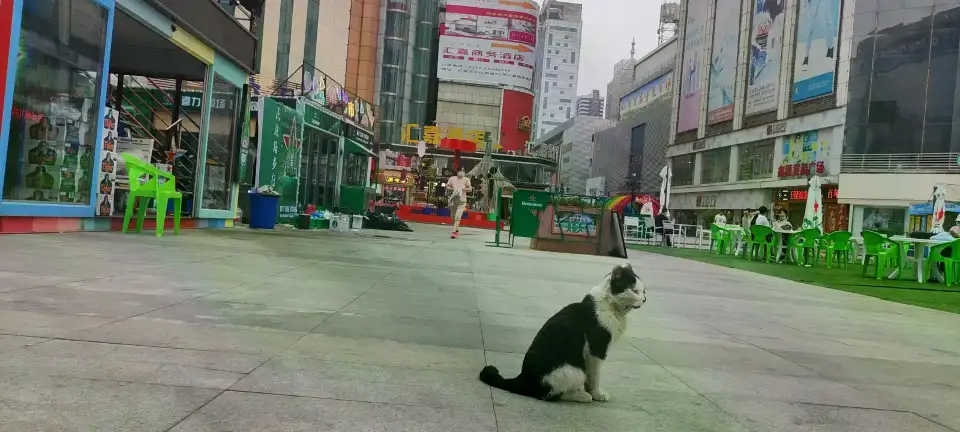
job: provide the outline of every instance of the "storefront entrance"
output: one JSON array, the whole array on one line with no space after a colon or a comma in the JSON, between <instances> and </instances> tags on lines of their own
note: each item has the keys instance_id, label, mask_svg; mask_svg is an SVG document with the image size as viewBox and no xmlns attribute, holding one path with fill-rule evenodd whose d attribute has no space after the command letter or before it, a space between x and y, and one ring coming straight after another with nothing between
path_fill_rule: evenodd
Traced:
<instances>
[{"instance_id":1,"label":"storefront entrance","mask_svg":"<svg viewBox=\"0 0 960 432\"><path fill-rule=\"evenodd\" d=\"M304 205L313 204L320 208L328 209L334 207L338 155L339 137L313 127L305 127L304 132L304 140L301 163L300 180L300 202Z\"/></svg>"}]
</instances>

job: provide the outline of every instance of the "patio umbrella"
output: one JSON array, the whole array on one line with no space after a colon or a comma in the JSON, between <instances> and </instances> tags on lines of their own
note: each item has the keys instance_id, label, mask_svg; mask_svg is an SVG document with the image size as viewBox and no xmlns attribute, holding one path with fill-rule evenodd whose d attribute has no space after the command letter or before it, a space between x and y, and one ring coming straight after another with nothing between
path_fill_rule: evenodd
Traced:
<instances>
[{"instance_id":1,"label":"patio umbrella","mask_svg":"<svg viewBox=\"0 0 960 432\"><path fill-rule=\"evenodd\" d=\"M660 175L662 179L659 198L660 204L660 209L666 209L667 213L667 216L669 216L669 194L670 182L672 178L672 171L668 165L661 170Z\"/></svg>"},{"instance_id":2,"label":"patio umbrella","mask_svg":"<svg viewBox=\"0 0 960 432\"><path fill-rule=\"evenodd\" d=\"M933 194L933 224L932 231L934 234L943 232L943 228L945 212L945 197L946 193L945 186L941 184L935 186Z\"/></svg>"},{"instance_id":3,"label":"patio umbrella","mask_svg":"<svg viewBox=\"0 0 960 432\"><path fill-rule=\"evenodd\" d=\"M808 182L809 186L802 227L804 229L817 228L822 234L823 230L823 210L822 206L821 179L819 176L814 176Z\"/></svg>"}]
</instances>

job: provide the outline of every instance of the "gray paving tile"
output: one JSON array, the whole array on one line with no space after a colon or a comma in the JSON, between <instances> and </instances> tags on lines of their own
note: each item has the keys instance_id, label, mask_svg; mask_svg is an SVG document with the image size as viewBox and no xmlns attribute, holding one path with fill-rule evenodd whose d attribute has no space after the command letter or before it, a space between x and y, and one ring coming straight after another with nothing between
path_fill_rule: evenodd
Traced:
<instances>
[{"instance_id":1,"label":"gray paving tile","mask_svg":"<svg viewBox=\"0 0 960 432\"><path fill-rule=\"evenodd\" d=\"M267 359L251 355L120 345L57 340L53 340L46 343L21 350L0 355L0 371L25 375L39 374L47 376L81 378L99 380L226 389Z\"/></svg>"},{"instance_id":2,"label":"gray paving tile","mask_svg":"<svg viewBox=\"0 0 960 432\"><path fill-rule=\"evenodd\" d=\"M388 300L379 298L364 301L362 297L343 308L340 313L344 315L359 315L385 317L392 317L413 318L471 324L479 323L479 318L477 310L447 309L430 307L422 304L412 304L394 303Z\"/></svg>"},{"instance_id":3,"label":"gray paving tile","mask_svg":"<svg viewBox=\"0 0 960 432\"><path fill-rule=\"evenodd\" d=\"M757 398L710 398L717 404L754 432L804 432L808 431L829 432L949 432L950 429L910 412L870 409L814 404L784 402Z\"/></svg>"},{"instance_id":4,"label":"gray paving tile","mask_svg":"<svg viewBox=\"0 0 960 432\"><path fill-rule=\"evenodd\" d=\"M473 324L458 323L446 321L419 319L399 317L383 317L363 315L355 315L337 314L319 326L314 332L333 336L357 338L370 338L429 345L435 345L456 348L467 348L478 349L483 348L479 323Z\"/></svg>"},{"instance_id":5,"label":"gray paving tile","mask_svg":"<svg viewBox=\"0 0 960 432\"><path fill-rule=\"evenodd\" d=\"M186 277L174 272L168 274L129 274L64 283L57 285L59 287L90 291L164 296L180 300L184 300L239 286L243 282L206 279L198 279Z\"/></svg>"},{"instance_id":6,"label":"gray paving tile","mask_svg":"<svg viewBox=\"0 0 960 432\"><path fill-rule=\"evenodd\" d=\"M490 390L477 377L478 370L471 371L392 367L378 365L324 361L313 358L296 358L284 357L271 360L233 386L231 390L314 397L332 399L387 403L444 408L475 409L490 404Z\"/></svg>"},{"instance_id":7,"label":"gray paving tile","mask_svg":"<svg viewBox=\"0 0 960 432\"><path fill-rule=\"evenodd\" d=\"M67 276L58 276L52 275L0 270L0 293L5 292L28 288L44 286L49 286L72 281L80 278Z\"/></svg>"},{"instance_id":8,"label":"gray paving tile","mask_svg":"<svg viewBox=\"0 0 960 432\"><path fill-rule=\"evenodd\" d=\"M149 295L78 290L70 288L50 287L41 287L22 290L0 294L0 309L43 312L111 318L125 318L167 306L180 301L175 298L160 296Z\"/></svg>"},{"instance_id":9,"label":"gray paving tile","mask_svg":"<svg viewBox=\"0 0 960 432\"><path fill-rule=\"evenodd\" d=\"M183 323L217 325L236 327L262 328L295 332L308 332L333 314L313 311L304 311L256 304L224 302L204 299L197 299L166 307L143 315L143 318Z\"/></svg>"},{"instance_id":10,"label":"gray paving tile","mask_svg":"<svg viewBox=\"0 0 960 432\"><path fill-rule=\"evenodd\" d=\"M791 351L775 351L774 353L812 370L825 377L843 382L911 386L937 386L952 387L960 390L960 366L947 365L925 362L913 362L868 358L816 354Z\"/></svg>"},{"instance_id":11,"label":"gray paving tile","mask_svg":"<svg viewBox=\"0 0 960 432\"><path fill-rule=\"evenodd\" d=\"M630 343L656 362L665 366L692 368L701 368L722 371L739 371L784 375L815 376L816 372L764 350L751 346L730 346L710 344L690 343L675 341L665 341L631 338Z\"/></svg>"},{"instance_id":12,"label":"gray paving tile","mask_svg":"<svg viewBox=\"0 0 960 432\"><path fill-rule=\"evenodd\" d=\"M125 383L33 375L1 374L0 379L0 430L45 432L78 431L165 431L215 396L219 390L132 383Z\"/></svg>"},{"instance_id":13,"label":"gray paving tile","mask_svg":"<svg viewBox=\"0 0 960 432\"><path fill-rule=\"evenodd\" d=\"M137 317L88 330L69 333L68 338L86 341L214 351L260 354L273 354L279 352L302 336L302 332L289 332L276 330L235 328L209 325L189 324Z\"/></svg>"},{"instance_id":14,"label":"gray paving tile","mask_svg":"<svg viewBox=\"0 0 960 432\"><path fill-rule=\"evenodd\" d=\"M6 310L0 310L0 333L25 336L50 337L62 337L78 330L96 327L113 322L115 319L109 318L80 316L28 311Z\"/></svg>"},{"instance_id":15,"label":"gray paving tile","mask_svg":"<svg viewBox=\"0 0 960 432\"><path fill-rule=\"evenodd\" d=\"M171 430L172 432L239 431L267 431L288 432L321 430L331 432L375 431L385 432L400 431L445 432L451 431L468 432L497 432L495 417L491 410L458 410L381 404L300 397L231 392L227 391Z\"/></svg>"},{"instance_id":16,"label":"gray paving tile","mask_svg":"<svg viewBox=\"0 0 960 432\"><path fill-rule=\"evenodd\" d=\"M30 337L6 335L0 335L0 353L21 349L48 340L43 338Z\"/></svg>"},{"instance_id":17,"label":"gray paving tile","mask_svg":"<svg viewBox=\"0 0 960 432\"><path fill-rule=\"evenodd\" d=\"M688 431L747 432L746 428L705 398L697 395L653 391L639 392L632 396L640 398L634 401L643 408L627 409L599 402L584 404L561 402L548 403L496 390L494 396L499 432L564 432L597 431L620 432L653 431L671 432Z\"/></svg>"},{"instance_id":18,"label":"gray paving tile","mask_svg":"<svg viewBox=\"0 0 960 432\"><path fill-rule=\"evenodd\" d=\"M330 336L323 334L308 334L281 353L281 356L297 358L314 358L322 360L370 364L397 367L454 370L479 371L484 365L484 353L480 350L397 342L388 340Z\"/></svg>"}]
</instances>

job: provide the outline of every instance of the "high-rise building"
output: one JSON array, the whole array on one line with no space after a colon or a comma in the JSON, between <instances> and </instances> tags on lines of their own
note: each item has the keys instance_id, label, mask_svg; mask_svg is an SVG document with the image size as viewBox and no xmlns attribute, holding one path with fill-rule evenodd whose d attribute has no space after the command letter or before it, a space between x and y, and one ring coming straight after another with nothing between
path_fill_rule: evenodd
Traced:
<instances>
[{"instance_id":1,"label":"high-rise building","mask_svg":"<svg viewBox=\"0 0 960 432\"><path fill-rule=\"evenodd\" d=\"M604 97L600 96L600 90L594 89L590 94L586 95L578 96L577 101L577 114L580 115L604 118Z\"/></svg>"},{"instance_id":2,"label":"high-rise building","mask_svg":"<svg viewBox=\"0 0 960 432\"><path fill-rule=\"evenodd\" d=\"M282 82L290 78L290 82L300 84L301 79L298 70L304 64L311 65L341 85L346 84L347 76L348 40L352 30L351 10L370 0L341 1L337 0L265 0L264 13L256 29L259 39L259 75ZM373 95L359 95L365 99Z\"/></svg>"},{"instance_id":3,"label":"high-rise building","mask_svg":"<svg viewBox=\"0 0 960 432\"><path fill-rule=\"evenodd\" d=\"M431 81L436 76L434 60L436 56L435 42L440 10L439 0L423 0L389 1L383 0L379 40L383 40L383 46L379 51L377 69L379 78L376 84L377 101L380 105L381 143L401 144L404 124L422 125L431 121L433 116L427 109L436 90L431 90Z\"/></svg>"},{"instance_id":4,"label":"high-rise building","mask_svg":"<svg viewBox=\"0 0 960 432\"><path fill-rule=\"evenodd\" d=\"M534 81L534 90L536 97L534 138L538 138L573 117L577 114L576 100L580 51L582 35L582 4L545 0L540 12L538 35L537 54L539 71Z\"/></svg>"},{"instance_id":5,"label":"high-rise building","mask_svg":"<svg viewBox=\"0 0 960 432\"><path fill-rule=\"evenodd\" d=\"M534 151L545 151L558 155L558 173L554 187L558 190L566 193L583 194L587 192L587 181L590 177L593 149L593 138L596 133L613 125L612 121L590 116L574 116L538 139L532 146Z\"/></svg>"}]
</instances>

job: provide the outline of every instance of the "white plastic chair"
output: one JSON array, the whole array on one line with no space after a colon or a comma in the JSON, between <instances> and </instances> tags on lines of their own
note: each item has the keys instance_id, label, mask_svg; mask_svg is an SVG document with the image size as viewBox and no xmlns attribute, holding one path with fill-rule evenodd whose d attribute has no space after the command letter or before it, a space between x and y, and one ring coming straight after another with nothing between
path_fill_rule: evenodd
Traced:
<instances>
[{"instance_id":1,"label":"white plastic chair","mask_svg":"<svg viewBox=\"0 0 960 432\"><path fill-rule=\"evenodd\" d=\"M712 240L712 234L709 228L697 227L697 249L702 251L703 242L705 240L709 250Z\"/></svg>"},{"instance_id":2,"label":"white plastic chair","mask_svg":"<svg viewBox=\"0 0 960 432\"><path fill-rule=\"evenodd\" d=\"M626 216L624 219L624 241L628 243L641 243L641 233L640 229L639 218L637 217Z\"/></svg>"}]
</instances>

